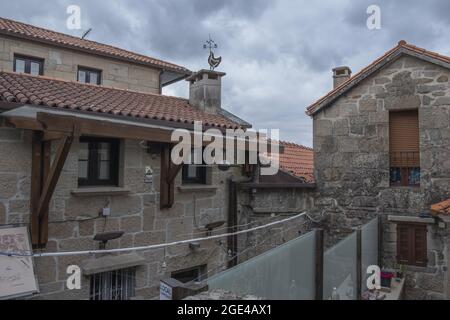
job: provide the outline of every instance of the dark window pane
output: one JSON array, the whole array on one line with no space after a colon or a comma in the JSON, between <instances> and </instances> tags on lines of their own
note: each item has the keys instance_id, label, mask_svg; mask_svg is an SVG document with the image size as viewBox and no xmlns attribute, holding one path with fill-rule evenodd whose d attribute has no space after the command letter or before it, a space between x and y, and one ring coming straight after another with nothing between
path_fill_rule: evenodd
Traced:
<instances>
[{"instance_id":1,"label":"dark window pane","mask_svg":"<svg viewBox=\"0 0 450 320\"><path fill-rule=\"evenodd\" d=\"M82 83L85 83L86 81L86 72L82 70L79 70L78 75L78 81Z\"/></svg>"},{"instance_id":2,"label":"dark window pane","mask_svg":"<svg viewBox=\"0 0 450 320\"><path fill-rule=\"evenodd\" d=\"M196 178L197 176L197 167L192 165L188 165L187 168L187 177L190 178Z\"/></svg>"},{"instance_id":3,"label":"dark window pane","mask_svg":"<svg viewBox=\"0 0 450 320\"><path fill-rule=\"evenodd\" d=\"M30 67L30 74L36 76L40 74L40 63L35 62L31 62Z\"/></svg>"},{"instance_id":4,"label":"dark window pane","mask_svg":"<svg viewBox=\"0 0 450 320\"><path fill-rule=\"evenodd\" d=\"M88 177L88 168L89 162L88 164L89 156L89 143L80 143L78 157L79 155L78 170L78 177L82 179L87 179Z\"/></svg>"},{"instance_id":5,"label":"dark window pane","mask_svg":"<svg viewBox=\"0 0 450 320\"><path fill-rule=\"evenodd\" d=\"M408 184L412 186L415 185L419 185L420 183L420 168L412 168L409 170L408 183Z\"/></svg>"},{"instance_id":6,"label":"dark window pane","mask_svg":"<svg viewBox=\"0 0 450 320\"><path fill-rule=\"evenodd\" d=\"M99 143L99 147L98 151L99 155L99 158L101 161L110 160L110 148L111 144L109 143Z\"/></svg>"},{"instance_id":7,"label":"dark window pane","mask_svg":"<svg viewBox=\"0 0 450 320\"><path fill-rule=\"evenodd\" d=\"M82 179L87 179L88 177L88 162L86 161L79 161L78 168L78 177Z\"/></svg>"},{"instance_id":8,"label":"dark window pane","mask_svg":"<svg viewBox=\"0 0 450 320\"><path fill-rule=\"evenodd\" d=\"M25 73L25 60L20 59L16 59L15 67L16 67L15 71L19 73Z\"/></svg>"},{"instance_id":9,"label":"dark window pane","mask_svg":"<svg viewBox=\"0 0 450 320\"><path fill-rule=\"evenodd\" d=\"M98 74L95 72L90 72L90 83L93 84L98 84Z\"/></svg>"},{"instance_id":10,"label":"dark window pane","mask_svg":"<svg viewBox=\"0 0 450 320\"><path fill-rule=\"evenodd\" d=\"M106 180L110 179L110 165L109 161L100 161L99 168L99 179L102 180Z\"/></svg>"},{"instance_id":11,"label":"dark window pane","mask_svg":"<svg viewBox=\"0 0 450 320\"><path fill-rule=\"evenodd\" d=\"M401 180L402 182L401 175L401 169L399 168L391 168L390 171L390 179L391 185L401 185Z\"/></svg>"}]
</instances>

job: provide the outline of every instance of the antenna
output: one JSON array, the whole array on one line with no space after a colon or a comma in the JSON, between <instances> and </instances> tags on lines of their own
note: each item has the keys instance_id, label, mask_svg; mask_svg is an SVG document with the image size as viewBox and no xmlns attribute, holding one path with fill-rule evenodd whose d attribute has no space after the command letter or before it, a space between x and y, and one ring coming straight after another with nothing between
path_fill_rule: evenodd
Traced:
<instances>
[{"instance_id":1,"label":"antenna","mask_svg":"<svg viewBox=\"0 0 450 320\"><path fill-rule=\"evenodd\" d=\"M90 28L82 35L81 39L84 40L87 35L92 31L92 28Z\"/></svg>"}]
</instances>

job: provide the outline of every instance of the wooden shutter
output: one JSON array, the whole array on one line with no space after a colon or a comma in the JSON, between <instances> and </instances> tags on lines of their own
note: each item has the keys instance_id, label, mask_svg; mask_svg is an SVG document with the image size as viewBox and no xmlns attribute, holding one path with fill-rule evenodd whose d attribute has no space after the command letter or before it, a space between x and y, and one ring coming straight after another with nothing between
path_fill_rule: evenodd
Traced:
<instances>
[{"instance_id":1,"label":"wooden shutter","mask_svg":"<svg viewBox=\"0 0 450 320\"><path fill-rule=\"evenodd\" d=\"M397 261L399 264L419 266L423 266L423 267L427 265L427 229L426 225L412 224L397 224Z\"/></svg>"},{"instance_id":2,"label":"wooden shutter","mask_svg":"<svg viewBox=\"0 0 450 320\"><path fill-rule=\"evenodd\" d=\"M417 266L426 266L427 264L427 227L425 226L419 225L421 226L415 226L414 229L414 242L415 240L414 246L415 250L414 251L414 255L413 264Z\"/></svg>"},{"instance_id":3,"label":"wooden shutter","mask_svg":"<svg viewBox=\"0 0 450 320\"><path fill-rule=\"evenodd\" d=\"M409 228L407 225L403 225L399 224L398 226L397 224L397 260L399 264L405 264L405 265L409 264L410 250L410 235Z\"/></svg>"},{"instance_id":4,"label":"wooden shutter","mask_svg":"<svg viewBox=\"0 0 450 320\"><path fill-rule=\"evenodd\" d=\"M390 142L391 166L406 167L420 167L419 150L419 131L418 110L408 110L410 111L390 112Z\"/></svg>"}]
</instances>

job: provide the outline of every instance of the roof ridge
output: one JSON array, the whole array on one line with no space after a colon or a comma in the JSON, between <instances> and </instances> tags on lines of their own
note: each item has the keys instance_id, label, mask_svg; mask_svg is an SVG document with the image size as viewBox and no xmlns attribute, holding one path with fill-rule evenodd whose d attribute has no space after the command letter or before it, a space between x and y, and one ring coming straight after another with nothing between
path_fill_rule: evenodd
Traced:
<instances>
[{"instance_id":1,"label":"roof ridge","mask_svg":"<svg viewBox=\"0 0 450 320\"><path fill-rule=\"evenodd\" d=\"M371 68L390 56L396 52L400 49L405 48L403 49L414 51L418 53L430 56L440 60L444 60L445 62L450 63L450 57L431 51L425 49L408 43L404 40L400 40L396 46L387 51L382 55L370 63L341 84L335 88L334 88L311 105L307 107L307 114L311 115L311 113L316 106L323 102L328 98L339 92L343 88L345 87L355 79L363 74Z\"/></svg>"},{"instance_id":2,"label":"roof ridge","mask_svg":"<svg viewBox=\"0 0 450 320\"><path fill-rule=\"evenodd\" d=\"M281 140L279 140L279 143L283 145L288 145L298 147L302 149L304 149L308 150L313 151L313 148L309 147L299 144L292 142L285 141Z\"/></svg>"},{"instance_id":3,"label":"roof ridge","mask_svg":"<svg viewBox=\"0 0 450 320\"><path fill-rule=\"evenodd\" d=\"M119 47L104 43L96 41L81 38L65 33L37 26L24 22L2 17L0 19L8 22L18 24L32 28L37 29L56 34L62 36L71 38L75 40L97 45L108 47L108 48L122 51L124 53L130 54L141 57L141 58L153 60L157 62L170 65L176 68L183 69L181 70L190 71L185 67L181 66L174 63L163 60L162 59L153 57L132 51L128 49L124 49ZM6 30L9 32L27 35L27 32L15 30ZM30 37L45 39L43 36L37 35L35 34ZM89 50L94 51L102 51L91 47ZM49 40L57 43L62 41L54 40ZM67 44L76 47L79 45L74 44ZM112 55L121 56L117 54L111 53ZM137 59L132 59L137 61Z\"/></svg>"},{"instance_id":4,"label":"roof ridge","mask_svg":"<svg viewBox=\"0 0 450 320\"><path fill-rule=\"evenodd\" d=\"M45 80L54 81L73 84L77 85L82 86L90 87L98 89L104 88L105 89L109 89L126 92L139 94L144 95L154 96L172 99L181 100L188 102L190 100L182 97L180 97L160 94L147 92L143 92L135 90L119 88L111 86L98 85L94 84L86 83L79 82L75 80L70 80L59 78L39 75L35 76L30 74L13 72L10 71L0 70L0 74L2 73L9 74L15 76L22 77L26 77Z\"/></svg>"}]
</instances>

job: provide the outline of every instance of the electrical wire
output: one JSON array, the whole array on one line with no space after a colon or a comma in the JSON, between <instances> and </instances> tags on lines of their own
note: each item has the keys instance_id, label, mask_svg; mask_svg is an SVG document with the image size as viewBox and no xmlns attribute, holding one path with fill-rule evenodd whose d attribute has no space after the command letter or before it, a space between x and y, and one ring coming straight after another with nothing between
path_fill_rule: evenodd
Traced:
<instances>
[{"instance_id":1,"label":"electrical wire","mask_svg":"<svg viewBox=\"0 0 450 320\"><path fill-rule=\"evenodd\" d=\"M145 246L126 248L82 251L64 252L40 253L16 253L0 252L0 255L5 255L11 257L55 257L68 256L91 255L99 253L99 254L118 253L148 250L153 249L164 248L184 244L188 244L194 242L199 242L228 237L251 232L267 228L276 225L291 221L306 215L306 212L305 212L298 215L282 220L245 230L238 231L233 233L228 233L195 239L191 239L179 241L168 243Z\"/></svg>"}]
</instances>

